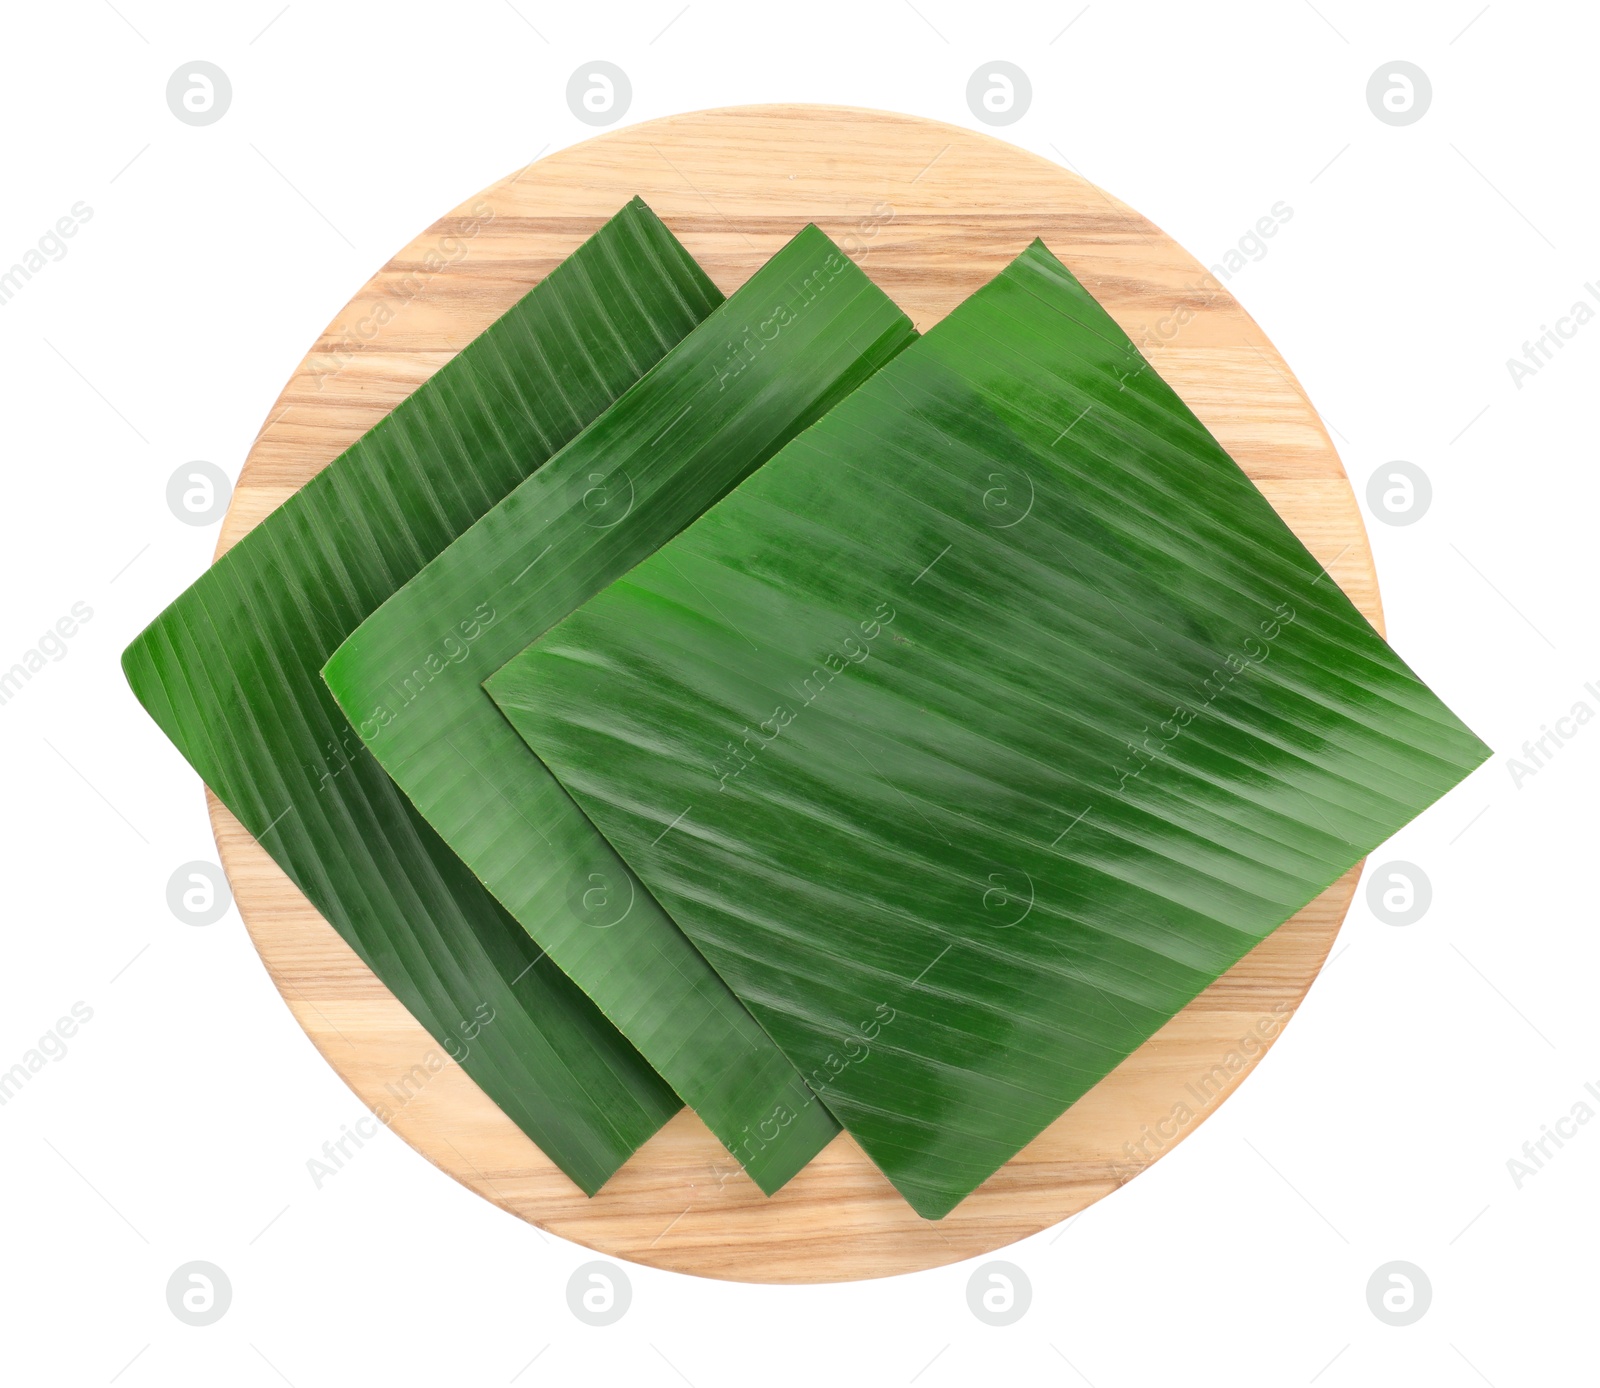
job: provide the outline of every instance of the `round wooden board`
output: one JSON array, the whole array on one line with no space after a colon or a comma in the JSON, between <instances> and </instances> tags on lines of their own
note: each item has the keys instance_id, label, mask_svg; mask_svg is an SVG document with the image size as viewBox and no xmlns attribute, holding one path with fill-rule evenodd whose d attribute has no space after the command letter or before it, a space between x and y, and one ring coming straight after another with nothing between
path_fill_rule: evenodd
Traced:
<instances>
[{"instance_id":1,"label":"round wooden board","mask_svg":"<svg viewBox=\"0 0 1600 1388\"><path fill-rule=\"evenodd\" d=\"M1371 621L1382 623L1372 559L1353 493L1332 444L1300 387L1261 330L1203 267L1140 215L1067 170L981 134L917 118L849 108L775 105L706 111L624 128L548 157L501 181L428 229L376 274L322 335L283 391L244 466L220 535L219 554L411 392L637 193L643 196L726 293L734 290L808 221L835 238L924 331L995 274L1037 234L1073 269L1238 461ZM746 1281L807 1282L886 1276L977 1256L1052 1225L1108 1194L1193 1131L1255 1064L1317 975L1354 892L1359 865L1223 976L943 1221L921 1221L845 1134L774 1198L765 1198L692 1112L679 1113L589 1200L451 1063L399 1107L390 1086L440 1050L214 797L211 817L238 906L272 977L314 1044L365 1103L395 1110L391 1127L443 1170L507 1211L599 1252L681 1272Z\"/></svg>"}]
</instances>

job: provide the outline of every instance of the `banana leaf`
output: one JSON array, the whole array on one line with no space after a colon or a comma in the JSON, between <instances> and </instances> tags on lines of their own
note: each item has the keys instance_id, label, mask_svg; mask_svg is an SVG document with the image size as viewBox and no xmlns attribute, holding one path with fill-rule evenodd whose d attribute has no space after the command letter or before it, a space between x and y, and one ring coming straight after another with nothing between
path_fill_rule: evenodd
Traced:
<instances>
[{"instance_id":1,"label":"banana leaf","mask_svg":"<svg viewBox=\"0 0 1600 1388\"><path fill-rule=\"evenodd\" d=\"M1040 242L683 533L552 630L487 683L506 714L919 1214L942 1216L1261 939L1480 763L1488 752L1360 615L1233 461L1065 267Z\"/></svg>"},{"instance_id":2,"label":"banana leaf","mask_svg":"<svg viewBox=\"0 0 1600 1388\"><path fill-rule=\"evenodd\" d=\"M195 769L374 972L497 1104L583 1189L590 1194L681 1105L670 1088L476 880L368 754L319 678L324 660L361 621L513 487L572 439L716 307L722 296L663 224L636 198L496 322L228 552L128 647L122 663L136 696Z\"/></svg>"},{"instance_id":3,"label":"banana leaf","mask_svg":"<svg viewBox=\"0 0 1600 1388\"><path fill-rule=\"evenodd\" d=\"M910 322L819 230L810 226L796 237L565 450L511 493L355 631L328 662L323 677L373 754L460 857L653 1065L770 1195L839 1131L792 1065L511 728L481 687L481 680L598 590L651 553L915 338ZM460 631L437 649L438 634Z\"/></svg>"}]
</instances>

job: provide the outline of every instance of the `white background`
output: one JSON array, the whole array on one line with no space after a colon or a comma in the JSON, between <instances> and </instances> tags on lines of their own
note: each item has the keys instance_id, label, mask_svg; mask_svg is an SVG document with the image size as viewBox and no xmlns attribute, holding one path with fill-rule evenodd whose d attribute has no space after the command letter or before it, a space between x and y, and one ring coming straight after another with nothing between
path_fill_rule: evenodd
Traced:
<instances>
[{"instance_id":1,"label":"white background","mask_svg":"<svg viewBox=\"0 0 1600 1388\"><path fill-rule=\"evenodd\" d=\"M1517 786L1507 758L1600 683L1594 611L1595 376L1600 326L1587 326L1520 388L1505 363L1600 280L1593 150L1600 23L1580 4L1170 3L759 5L672 0L623 6L460 0L447 4L62 2L5 7L0 270L82 200L94 216L0 311L4 457L1 668L81 601L94 616L0 713L6 941L0 978L0 1070L81 999L94 1017L0 1112L0 1379L20 1384L758 1384L1157 1383L1511 1385L1592 1380L1600 1123L1583 1128L1519 1189L1506 1164L1599 1083L1593 881L1598 723ZM1032 1309L1009 1328L982 1325L966 1307L971 1264L873 1283L794 1289L722 1284L631 1267L632 1309L609 1329L578 1323L565 1284L589 1254L498 1212L384 1132L319 1191L305 1163L364 1110L297 1029L233 913L204 929L174 919L164 889L178 864L215 857L196 778L136 706L116 666L126 641L208 563L216 528L181 525L166 507L165 482L181 462L207 458L234 477L273 398L319 329L392 252L441 213L536 155L592 135L566 108L567 77L592 58L620 64L634 84L627 122L702 107L775 100L845 102L979 126L964 97L974 68L1004 58L1030 74L1032 108L1001 137L1072 164L1213 264L1281 199L1294 216L1228 286L1271 335L1330 425L1358 491L1385 462L1410 460L1433 481L1429 513L1404 528L1370 522L1394 645L1493 747L1496 758L1369 861L1409 860L1432 879L1432 908L1413 926L1382 924L1362 893L1300 1015L1239 1094L1179 1149L1076 1220L1005 1251L1033 1285ZM223 67L235 93L223 120L191 129L166 108L168 75L196 57ZM234 1300L222 1321L194 1329L167 1310L167 1277L191 1258L224 1268ZM1423 120L1393 128L1367 108L1368 76L1396 58L1425 69L1434 94ZM1395 1258L1424 1269L1434 1294L1426 1317L1397 1329L1368 1310L1367 1278Z\"/></svg>"}]
</instances>

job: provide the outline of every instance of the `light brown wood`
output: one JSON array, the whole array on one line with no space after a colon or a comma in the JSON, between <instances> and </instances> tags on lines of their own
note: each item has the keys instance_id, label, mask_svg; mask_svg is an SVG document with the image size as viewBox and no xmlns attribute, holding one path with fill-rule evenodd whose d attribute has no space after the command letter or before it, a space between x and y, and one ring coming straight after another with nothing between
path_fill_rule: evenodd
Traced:
<instances>
[{"instance_id":1,"label":"light brown wood","mask_svg":"<svg viewBox=\"0 0 1600 1388\"><path fill-rule=\"evenodd\" d=\"M524 168L436 223L382 269L325 331L285 388L243 467L218 545L219 555L466 344L635 193L645 198L728 293L810 220L840 243L923 330L994 275L1037 234L1073 269L1235 457L1363 611L1382 628L1376 580L1357 504L1330 439L1292 374L1255 323L1202 266L1140 215L1067 170L985 136L917 118L835 107L763 106L703 112L639 125L596 138ZM241 913L276 985L321 1053L368 1106L389 1111L392 1129L446 1172L514 1214L599 1252L692 1274L749 1281L804 1282L884 1276L976 1256L1052 1225L1099 1199L1164 1154L1215 1110L1270 1045L1320 969L1356 888L1357 867L1242 960L942 1222L921 1221L845 1134L770 1201L693 1115L684 1111L644 1146L594 1199L585 1198L441 1051L214 797L211 819Z\"/></svg>"}]
</instances>

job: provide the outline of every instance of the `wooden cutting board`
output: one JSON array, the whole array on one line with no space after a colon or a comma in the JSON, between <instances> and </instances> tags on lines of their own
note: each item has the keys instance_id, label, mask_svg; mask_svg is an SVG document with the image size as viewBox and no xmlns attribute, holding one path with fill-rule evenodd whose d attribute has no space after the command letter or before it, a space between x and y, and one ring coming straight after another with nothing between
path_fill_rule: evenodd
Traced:
<instances>
[{"instance_id":1,"label":"wooden cutting board","mask_svg":"<svg viewBox=\"0 0 1600 1388\"><path fill-rule=\"evenodd\" d=\"M1382 623L1372 558L1352 490L1329 438L1297 382L1259 328L1209 272L1143 217L1067 170L986 136L918 118L839 107L769 105L702 112L620 129L541 160L497 183L423 232L364 286L323 333L282 392L246 461L221 531L219 555L447 361L635 194L642 195L722 288L730 293L808 221L820 225L925 330L996 273L1036 235L1069 265L1223 443L1369 619ZM513 1214L602 1253L692 1274L749 1281L804 1282L883 1276L974 1257L1050 1226L1116 1189L1191 1133L1239 1083L1279 1033L1320 968L1356 888L1358 866L1216 982L942 1222L921 1221L845 1134L774 1198L766 1199L691 1112L676 1116L592 1200L583 1196L436 1045L214 797L210 814L239 909L270 974L304 1030L355 1093L436 1166Z\"/></svg>"}]
</instances>

